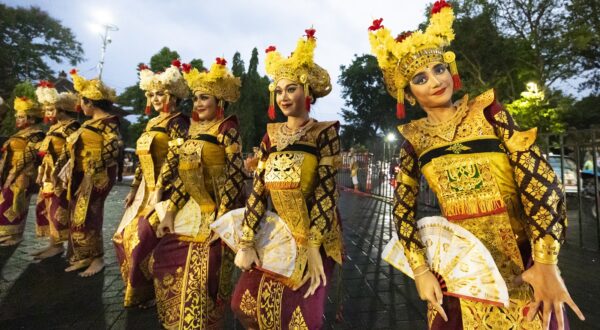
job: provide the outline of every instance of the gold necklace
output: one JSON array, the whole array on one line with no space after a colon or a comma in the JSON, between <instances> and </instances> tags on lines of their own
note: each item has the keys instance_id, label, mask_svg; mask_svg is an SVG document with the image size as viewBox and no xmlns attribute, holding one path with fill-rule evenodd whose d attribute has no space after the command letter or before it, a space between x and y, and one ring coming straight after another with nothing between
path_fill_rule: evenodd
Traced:
<instances>
[{"instance_id":1,"label":"gold necklace","mask_svg":"<svg viewBox=\"0 0 600 330\"><path fill-rule=\"evenodd\" d=\"M222 119L213 119L215 120L208 121L194 122L190 127L190 136L192 136L203 133L209 133L211 129L222 121Z\"/></svg>"},{"instance_id":2,"label":"gold necklace","mask_svg":"<svg viewBox=\"0 0 600 330\"><path fill-rule=\"evenodd\" d=\"M309 118L308 122L303 126L296 129L289 129L285 123L281 125L278 131L277 138L277 144L276 146L278 151L285 149L286 147L295 143L301 139L306 133L315 123L314 119Z\"/></svg>"}]
</instances>

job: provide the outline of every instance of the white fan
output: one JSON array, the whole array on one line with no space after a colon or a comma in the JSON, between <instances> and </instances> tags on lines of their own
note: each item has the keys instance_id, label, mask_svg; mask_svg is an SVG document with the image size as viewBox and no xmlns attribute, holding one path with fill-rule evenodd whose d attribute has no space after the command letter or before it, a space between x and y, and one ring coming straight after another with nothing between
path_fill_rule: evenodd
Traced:
<instances>
[{"instance_id":1,"label":"white fan","mask_svg":"<svg viewBox=\"0 0 600 330\"><path fill-rule=\"evenodd\" d=\"M498 306L508 307L509 303L508 289L489 251L472 233L460 226L452 223L442 217L437 216L422 218L417 222L417 226L421 240L425 246L426 255L431 270L441 276L447 287L446 295L483 302ZM408 276L414 278L413 272L404 253L404 249L395 232L383 251L382 258L396 268Z\"/></svg>"},{"instance_id":2,"label":"white fan","mask_svg":"<svg viewBox=\"0 0 600 330\"><path fill-rule=\"evenodd\" d=\"M294 271L297 252L297 246L291 232L285 222L275 213L267 211L259 226L255 238L255 246L258 256L261 261L262 265L259 269L284 277L290 277ZM237 252L238 248L237 246L241 236L245 208L241 208L230 211L219 218L210 225L211 229L217 233L225 243L229 245L233 250Z\"/></svg>"}]
</instances>

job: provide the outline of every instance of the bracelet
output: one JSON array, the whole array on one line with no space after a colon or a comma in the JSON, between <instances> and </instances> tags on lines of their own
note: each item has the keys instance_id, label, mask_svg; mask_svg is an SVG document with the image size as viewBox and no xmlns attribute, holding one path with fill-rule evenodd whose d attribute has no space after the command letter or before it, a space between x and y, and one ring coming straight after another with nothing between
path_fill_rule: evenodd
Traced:
<instances>
[{"instance_id":1,"label":"bracelet","mask_svg":"<svg viewBox=\"0 0 600 330\"><path fill-rule=\"evenodd\" d=\"M415 278L424 274L430 271L430 269L429 268L425 268L425 269L417 274L414 274L414 278Z\"/></svg>"}]
</instances>

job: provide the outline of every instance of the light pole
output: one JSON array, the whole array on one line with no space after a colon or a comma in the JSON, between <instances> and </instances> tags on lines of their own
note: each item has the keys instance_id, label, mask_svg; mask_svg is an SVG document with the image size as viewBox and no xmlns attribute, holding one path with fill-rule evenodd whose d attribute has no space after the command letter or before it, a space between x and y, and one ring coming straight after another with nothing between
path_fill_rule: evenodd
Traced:
<instances>
[{"instance_id":1,"label":"light pole","mask_svg":"<svg viewBox=\"0 0 600 330\"><path fill-rule=\"evenodd\" d=\"M102 44L100 60L98 65L99 73L99 79L101 79L104 65L104 62L106 50L107 47L112 41L109 35L109 31L117 31L119 30L117 26L112 24L104 24L101 26L103 29L103 34L100 35L102 40Z\"/></svg>"}]
</instances>

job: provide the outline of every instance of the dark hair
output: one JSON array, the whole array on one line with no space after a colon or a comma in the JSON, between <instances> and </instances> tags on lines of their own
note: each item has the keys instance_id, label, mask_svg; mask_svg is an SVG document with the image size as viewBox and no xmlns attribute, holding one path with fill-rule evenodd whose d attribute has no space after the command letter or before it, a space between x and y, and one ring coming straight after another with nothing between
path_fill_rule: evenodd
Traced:
<instances>
[{"instance_id":1,"label":"dark hair","mask_svg":"<svg viewBox=\"0 0 600 330\"><path fill-rule=\"evenodd\" d=\"M315 96L313 92L312 87L309 86L309 93L311 97L311 105L314 105L319 97Z\"/></svg>"},{"instance_id":2,"label":"dark hair","mask_svg":"<svg viewBox=\"0 0 600 330\"><path fill-rule=\"evenodd\" d=\"M112 108L113 102L109 100L104 99L100 100L92 100L88 98L84 97L81 99L87 104L92 104L92 106L96 107L104 111L108 112L112 112L113 108L113 106Z\"/></svg>"},{"instance_id":3,"label":"dark hair","mask_svg":"<svg viewBox=\"0 0 600 330\"><path fill-rule=\"evenodd\" d=\"M38 124L42 122L43 120L43 118L39 118L41 117L27 115L27 117L26 115L28 121L32 119L33 119L35 124Z\"/></svg>"}]
</instances>

